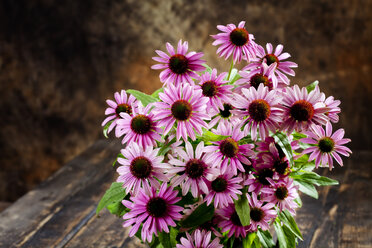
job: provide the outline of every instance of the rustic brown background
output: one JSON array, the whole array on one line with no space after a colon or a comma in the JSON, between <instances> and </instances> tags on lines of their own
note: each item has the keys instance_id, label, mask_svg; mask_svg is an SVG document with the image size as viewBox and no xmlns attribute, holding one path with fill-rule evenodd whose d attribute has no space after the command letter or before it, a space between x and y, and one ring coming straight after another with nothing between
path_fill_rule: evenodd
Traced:
<instances>
[{"instance_id":1,"label":"rustic brown background","mask_svg":"<svg viewBox=\"0 0 372 248\"><path fill-rule=\"evenodd\" d=\"M248 31L254 34L257 42L263 45L267 42L282 43L298 64L297 77L292 82L304 85L318 79L324 92L342 101L342 113L338 127L345 127L347 136L353 139L352 149L368 150L372 148L371 83L372 1L365 0L333 1L251 1L219 0L197 1L79 0L59 1L55 0L1 0L0 6L0 201L14 201L96 140L102 137L100 123L104 119L105 99L112 98L114 92L123 88L137 88L149 93L161 86L157 72L150 69L155 48L164 50L165 41L175 43L181 38L189 41L191 49L205 52L210 65L226 71L229 64L215 56L216 48L211 45L212 40L209 35L217 33L216 24L236 23L245 19Z\"/></svg>"}]
</instances>

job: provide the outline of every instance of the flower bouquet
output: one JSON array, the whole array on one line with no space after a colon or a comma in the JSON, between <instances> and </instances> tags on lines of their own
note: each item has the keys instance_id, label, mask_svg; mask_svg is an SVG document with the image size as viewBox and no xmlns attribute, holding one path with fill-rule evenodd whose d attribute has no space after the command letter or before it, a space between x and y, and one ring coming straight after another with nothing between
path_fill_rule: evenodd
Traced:
<instances>
[{"instance_id":1,"label":"flower bouquet","mask_svg":"<svg viewBox=\"0 0 372 248\"><path fill-rule=\"evenodd\" d=\"M221 32L212 36L219 56L227 59L231 57L231 66L227 72L219 73L207 65L201 52L188 51L188 42L179 41L177 48L166 42L166 51L155 50L158 56L152 58L159 64L152 65L152 69L162 70L159 77L164 86L150 95L134 90L123 90L114 94L114 100L107 100L106 118L102 124L105 136L113 130L116 137L122 139L123 147L114 163L117 168L118 177L102 198L97 207L97 215L105 206L111 213L124 218L123 226L130 228L129 236L136 236L150 247L275 247L273 236L280 247L294 247L303 238L294 218L297 208L302 206L299 192L318 198L315 186L336 185L338 181L316 174L313 170L319 167L327 167L332 170L335 160L339 165L343 165L340 155L349 156L352 151L344 145L351 140L344 138L344 129L332 131L332 123L338 122L341 102L320 92L317 80L306 87L290 86L289 76L294 76L297 64L287 60L290 56L281 45L274 47L269 42L265 48L255 43L254 36L245 30L245 22L240 22L238 26L232 24L216 26ZM246 67L239 71L233 67L243 61Z\"/></svg>"}]
</instances>

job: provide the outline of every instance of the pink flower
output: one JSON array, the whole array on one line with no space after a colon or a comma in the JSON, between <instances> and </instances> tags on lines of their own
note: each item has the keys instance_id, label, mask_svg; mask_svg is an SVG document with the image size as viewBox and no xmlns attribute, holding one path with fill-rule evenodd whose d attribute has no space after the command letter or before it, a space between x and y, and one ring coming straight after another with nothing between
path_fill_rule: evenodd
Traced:
<instances>
[{"instance_id":1,"label":"pink flower","mask_svg":"<svg viewBox=\"0 0 372 248\"><path fill-rule=\"evenodd\" d=\"M328 108L328 110L325 114L330 120L331 122L336 123L339 121L339 117L338 115L341 111L342 110L338 107L341 103L341 101L339 100L335 100L333 96L328 96L330 97L326 98L324 102L326 107Z\"/></svg>"},{"instance_id":2,"label":"pink flower","mask_svg":"<svg viewBox=\"0 0 372 248\"><path fill-rule=\"evenodd\" d=\"M158 134L162 132L161 127L158 127L158 123L154 121L154 115L151 110L153 105L149 104L144 108L140 105L136 108L133 109L132 115L125 113L121 113L122 119L117 121L117 127L115 133L117 138L125 134L122 143L126 143L137 142L141 146L145 148L148 146L152 146L156 144L155 140L160 141L162 137Z\"/></svg>"},{"instance_id":3,"label":"pink flower","mask_svg":"<svg viewBox=\"0 0 372 248\"><path fill-rule=\"evenodd\" d=\"M228 82L223 78L228 74L224 72L217 76L217 70L213 69L211 73L207 72L200 77L200 83L194 88L202 90L203 96L207 97L209 100L207 104L207 112L209 112L213 109L218 110L219 108L223 109L223 102L229 101L229 97L232 93L231 91L234 85L223 85Z\"/></svg>"},{"instance_id":4,"label":"pink flower","mask_svg":"<svg viewBox=\"0 0 372 248\"><path fill-rule=\"evenodd\" d=\"M329 169L332 170L333 166L333 158L343 167L343 162L339 154L349 157L352 152L349 148L343 145L351 141L350 139L343 139L345 133L344 129L339 129L332 134L332 126L329 121L326 125L326 130L318 126L314 128L313 132L304 132L308 137L300 140L301 142L314 145L314 146L305 149L302 153L311 153L309 157L309 161L315 160L316 169L320 164L322 168L328 165Z\"/></svg>"},{"instance_id":5,"label":"pink flower","mask_svg":"<svg viewBox=\"0 0 372 248\"><path fill-rule=\"evenodd\" d=\"M266 64L262 64L261 66L246 72L246 68L242 68L244 69L238 73L242 77L236 81L235 84L240 86L235 89L236 92L240 92L242 88L247 88L254 87L256 90L262 84L264 85L262 86L267 86L270 90L275 89L278 87L278 81L274 74L275 69L276 67L276 63L275 63L268 66Z\"/></svg>"},{"instance_id":6,"label":"pink flower","mask_svg":"<svg viewBox=\"0 0 372 248\"><path fill-rule=\"evenodd\" d=\"M191 52L187 53L188 47L188 42L183 42L183 44L181 39L178 43L177 52L170 43L166 43L166 47L168 52L170 56L160 50L156 50L156 53L161 57L153 57L154 60L161 63L161 64L152 65L151 69L165 69L159 74L160 81L168 85L174 83L176 86L183 83L187 82L194 85L192 78L196 78L200 77L194 72L205 70L205 67L201 65L206 61L199 59L204 55L201 53Z\"/></svg>"},{"instance_id":7,"label":"pink flower","mask_svg":"<svg viewBox=\"0 0 372 248\"><path fill-rule=\"evenodd\" d=\"M122 165L116 169L120 176L118 177L117 182L123 182L123 188L125 188L127 195L130 191L133 195L137 195L141 188L145 189L146 193L150 191L150 183L152 187L159 188L160 185L157 179L164 181L168 181L168 177L164 173L164 169L168 168L167 164L162 163L164 156L158 156L157 154L160 148L153 150L153 146L149 146L144 150L135 143L131 143L126 149L122 149L121 152L125 158L118 158L118 163Z\"/></svg>"},{"instance_id":8,"label":"pink flower","mask_svg":"<svg viewBox=\"0 0 372 248\"><path fill-rule=\"evenodd\" d=\"M244 27L246 22L241 21L237 27L233 24L228 24L227 26L219 25L216 28L223 32L211 36L216 40L211 44L215 46L220 45L220 46L217 50L217 54L222 57L229 58L232 54L234 63L242 61L243 55L248 61L256 56L256 52L257 46L254 41L254 36L248 33Z\"/></svg>"},{"instance_id":9,"label":"pink flower","mask_svg":"<svg viewBox=\"0 0 372 248\"><path fill-rule=\"evenodd\" d=\"M216 209L216 213L222 217L222 219L218 225L222 230L222 232L228 232L228 236L229 238L234 235L236 237L246 237L247 233L252 231L251 230L251 225L243 226L235 209L235 208L234 204L229 204L228 206L220 209Z\"/></svg>"},{"instance_id":10,"label":"pink flower","mask_svg":"<svg viewBox=\"0 0 372 248\"><path fill-rule=\"evenodd\" d=\"M276 218L276 210L274 210L275 204L271 203L265 203L261 200L257 200L257 196L253 191L251 198L248 194L248 199L250 207L250 211L251 225L253 231L257 231L258 227L259 226L264 231L269 229L269 225L268 223Z\"/></svg>"},{"instance_id":11,"label":"pink flower","mask_svg":"<svg viewBox=\"0 0 372 248\"><path fill-rule=\"evenodd\" d=\"M180 147L174 149L174 154L181 159L177 159L169 155L169 159L168 163L175 166L167 170L169 175L174 176L171 181L172 186L177 186L181 184L182 194L186 195L191 187L191 192L193 197L197 198L200 194L204 193L208 193L208 189L207 185L208 179L210 180L216 175L218 175L219 171L217 168L212 168L213 160L207 157L204 150L204 142L200 142L196 147L195 152L190 142L185 142L186 152Z\"/></svg>"},{"instance_id":12,"label":"pink flower","mask_svg":"<svg viewBox=\"0 0 372 248\"><path fill-rule=\"evenodd\" d=\"M316 125L325 125L329 118L324 114L329 110L322 101L322 96L319 90L318 86L312 91L308 94L306 88L300 89L297 84L293 87L287 88L283 100L283 106L285 111L284 116L284 121L282 125L282 129L287 131L288 134L290 134L295 130L299 132L307 131L311 128Z\"/></svg>"},{"instance_id":13,"label":"pink flower","mask_svg":"<svg viewBox=\"0 0 372 248\"><path fill-rule=\"evenodd\" d=\"M195 230L191 236L189 233L186 233L187 239L183 237L180 239L181 243L176 245L177 248L192 248L196 247L209 248L221 248L224 246L219 243L221 241L216 237L211 243L211 233L212 232L208 231L201 230L203 231L198 230Z\"/></svg>"},{"instance_id":14,"label":"pink flower","mask_svg":"<svg viewBox=\"0 0 372 248\"><path fill-rule=\"evenodd\" d=\"M261 83L257 90L253 87L246 89L242 89L243 96L236 94L233 104L236 108L241 109L235 111L238 116L244 117L248 117L245 121L246 125L243 130L247 133L250 132L252 139L255 140L257 139L257 128L259 131L260 139L263 140L269 135L269 131L274 133L276 132L283 117L283 111L281 105L281 98L276 91L269 91L267 87L262 84Z\"/></svg>"},{"instance_id":15,"label":"pink flower","mask_svg":"<svg viewBox=\"0 0 372 248\"><path fill-rule=\"evenodd\" d=\"M278 175L274 173L272 166L273 165L261 163L263 164L256 163L254 167L255 171L247 177L249 178L245 180L244 185L248 185L248 191L250 192L254 192L258 195L260 193L262 188L265 188L270 187L270 183L269 183L268 179L278 179Z\"/></svg>"},{"instance_id":16,"label":"pink flower","mask_svg":"<svg viewBox=\"0 0 372 248\"><path fill-rule=\"evenodd\" d=\"M229 101L223 103L223 108L219 108L218 110L212 109L211 109L210 113L209 113L212 118L212 119L208 124L210 129L214 128L217 124L217 129L221 128L218 126L222 125L227 126L231 125L235 126L239 125L241 121L239 117L231 111L235 109L230 102L231 102L231 99L227 100Z\"/></svg>"},{"instance_id":17,"label":"pink flower","mask_svg":"<svg viewBox=\"0 0 372 248\"><path fill-rule=\"evenodd\" d=\"M203 121L211 118L205 113L206 109L206 103L208 102L208 98L202 96L202 91L194 89L194 87L188 84L175 86L171 85L164 89L164 93L159 93L159 97L162 101L154 104L155 106L154 112L156 112L156 119L159 120L159 125L165 126L163 135L167 135L176 122L177 129L176 132L177 141L182 137L186 142L189 136L193 141L197 138L193 129L201 135L202 133L202 127L208 128L205 121Z\"/></svg>"},{"instance_id":18,"label":"pink flower","mask_svg":"<svg viewBox=\"0 0 372 248\"><path fill-rule=\"evenodd\" d=\"M175 227L176 225L175 221L181 220L182 216L179 212L183 210L183 208L174 204L178 202L181 198L177 196L178 191L174 191L172 187L167 187L167 183L163 183L158 193L155 188L151 188L151 190L147 195L144 191L140 191L136 197L131 197L131 201L123 200L122 202L124 206L131 210L123 216L124 221L123 226L126 227L132 226L128 236L132 237L135 235L142 223L141 237L143 241L151 242L153 233L158 237L158 232L163 232L169 233L169 226Z\"/></svg>"},{"instance_id":19,"label":"pink flower","mask_svg":"<svg viewBox=\"0 0 372 248\"><path fill-rule=\"evenodd\" d=\"M242 182L242 178L238 177L235 177L231 174L224 174L220 175L212 181L208 182L208 186L209 192L204 199L207 205L210 205L214 199L214 207L219 208L224 207L231 203L234 203L233 199L238 200L238 195L242 194L240 190L243 187L239 184Z\"/></svg>"},{"instance_id":20,"label":"pink flower","mask_svg":"<svg viewBox=\"0 0 372 248\"><path fill-rule=\"evenodd\" d=\"M121 91L120 95L117 91L114 95L115 99L115 101L110 100L106 100L106 101L109 106L105 111L105 115L109 116L102 122L102 126L104 126L110 121L112 121L108 129L108 133L112 131L113 128L117 125L117 121L121 118L120 113L126 113L131 116L133 108L137 105L137 101L135 97L131 95L128 96L125 90L121 90Z\"/></svg>"},{"instance_id":21,"label":"pink flower","mask_svg":"<svg viewBox=\"0 0 372 248\"><path fill-rule=\"evenodd\" d=\"M220 125L216 131L217 134L225 136L230 136L220 141L214 142L215 146L209 146L205 148L205 151L210 152L211 159L217 164L221 164L221 173L225 173L228 168L233 175L237 175L237 170L244 172L244 167L241 163L250 164L248 157L254 155L254 153L252 150L254 146L251 144L247 144L239 145L240 140L245 137L244 133L241 130L240 126L233 127L230 125L226 126L224 125Z\"/></svg>"},{"instance_id":22,"label":"pink flower","mask_svg":"<svg viewBox=\"0 0 372 248\"><path fill-rule=\"evenodd\" d=\"M267 52L262 46L258 45L257 48L257 58L252 59L250 64L243 68L243 70L249 70L257 68L262 67L262 63L266 64L269 66L276 63L274 70L274 76L280 81L287 85L290 83L287 75L295 76L295 72L290 68L296 68L299 66L295 63L290 61L284 61L291 56L289 53L282 53L283 49L283 45L279 44L274 51L273 47L271 43L266 43L266 48Z\"/></svg>"},{"instance_id":23,"label":"pink flower","mask_svg":"<svg viewBox=\"0 0 372 248\"><path fill-rule=\"evenodd\" d=\"M273 188L265 188L261 189L262 195L264 195L263 199L264 201L276 204L279 208L281 212L286 209L293 215L295 215L295 208L299 207L294 201L298 196L298 190L299 186L295 186L293 183L293 179L287 177L275 183L273 180L269 179L268 180Z\"/></svg>"}]
</instances>

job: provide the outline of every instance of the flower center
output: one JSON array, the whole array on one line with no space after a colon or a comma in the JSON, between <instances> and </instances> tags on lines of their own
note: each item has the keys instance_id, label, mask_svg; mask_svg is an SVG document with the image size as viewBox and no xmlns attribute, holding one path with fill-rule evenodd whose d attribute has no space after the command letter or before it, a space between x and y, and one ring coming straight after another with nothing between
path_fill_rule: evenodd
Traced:
<instances>
[{"instance_id":1,"label":"flower center","mask_svg":"<svg viewBox=\"0 0 372 248\"><path fill-rule=\"evenodd\" d=\"M279 59L273 54L267 54L264 58L266 59L266 63L268 66L276 62L278 67L279 62Z\"/></svg>"},{"instance_id":2,"label":"flower center","mask_svg":"<svg viewBox=\"0 0 372 248\"><path fill-rule=\"evenodd\" d=\"M130 124L131 126L132 131L138 134L145 134L151 130L152 124L151 126L151 121L149 117L139 114L141 115L138 115L133 118L132 119Z\"/></svg>"},{"instance_id":3,"label":"flower center","mask_svg":"<svg viewBox=\"0 0 372 248\"><path fill-rule=\"evenodd\" d=\"M216 95L218 91L218 88L215 82L213 81L207 81L203 83L201 87L203 92L203 95L207 97L212 97Z\"/></svg>"},{"instance_id":4,"label":"flower center","mask_svg":"<svg viewBox=\"0 0 372 248\"><path fill-rule=\"evenodd\" d=\"M180 121L184 121L188 119L191 115L192 111L192 107L190 103L185 100L178 100L172 104L171 108L171 112L174 117L178 120Z\"/></svg>"},{"instance_id":5,"label":"flower center","mask_svg":"<svg viewBox=\"0 0 372 248\"><path fill-rule=\"evenodd\" d=\"M216 192L222 192L226 190L227 188L227 182L224 178L220 177L217 178L213 181L212 181L211 185L212 189Z\"/></svg>"},{"instance_id":6,"label":"flower center","mask_svg":"<svg viewBox=\"0 0 372 248\"><path fill-rule=\"evenodd\" d=\"M124 112L129 114L130 116L132 113L132 109L130 105L124 103L122 104L117 105L116 109L115 110L117 116L120 116L120 113Z\"/></svg>"},{"instance_id":7,"label":"flower center","mask_svg":"<svg viewBox=\"0 0 372 248\"><path fill-rule=\"evenodd\" d=\"M269 181L265 178L272 178L274 173L273 172L272 170L268 168L264 168L264 169L259 170L257 175L258 177L258 181L263 185L270 185Z\"/></svg>"},{"instance_id":8,"label":"flower center","mask_svg":"<svg viewBox=\"0 0 372 248\"><path fill-rule=\"evenodd\" d=\"M234 139L230 138L227 138L221 142L219 146L221 153L227 157L231 158L236 156L238 152L239 148L238 144Z\"/></svg>"},{"instance_id":9,"label":"flower center","mask_svg":"<svg viewBox=\"0 0 372 248\"><path fill-rule=\"evenodd\" d=\"M297 121L308 121L313 117L314 113L314 109L313 105L309 102L304 100L300 100L298 101L297 101L291 106L290 111L290 115Z\"/></svg>"},{"instance_id":10,"label":"flower center","mask_svg":"<svg viewBox=\"0 0 372 248\"><path fill-rule=\"evenodd\" d=\"M134 159L133 159L130 165L130 170L132 175L139 179L148 178L151 173L152 169L152 167L151 163L146 157L140 156Z\"/></svg>"},{"instance_id":11,"label":"flower center","mask_svg":"<svg viewBox=\"0 0 372 248\"><path fill-rule=\"evenodd\" d=\"M253 75L250 80L250 85L256 89L257 90L260 84L264 84L264 86L270 87L270 82L267 76L264 75L260 73L256 73L258 74Z\"/></svg>"},{"instance_id":12,"label":"flower center","mask_svg":"<svg viewBox=\"0 0 372 248\"><path fill-rule=\"evenodd\" d=\"M232 223L236 226L243 226L238 215L236 211L234 211L234 212L231 216L230 218Z\"/></svg>"},{"instance_id":13,"label":"flower center","mask_svg":"<svg viewBox=\"0 0 372 248\"><path fill-rule=\"evenodd\" d=\"M154 217L163 217L167 211L167 204L165 200L163 198L159 197L155 197L151 199L150 199L147 204L146 207L148 214Z\"/></svg>"},{"instance_id":14,"label":"flower center","mask_svg":"<svg viewBox=\"0 0 372 248\"><path fill-rule=\"evenodd\" d=\"M228 118L232 115L230 111L234 108L233 107L231 104L225 103L223 105L224 109L222 111L220 108L220 116L224 118Z\"/></svg>"},{"instance_id":15,"label":"flower center","mask_svg":"<svg viewBox=\"0 0 372 248\"><path fill-rule=\"evenodd\" d=\"M230 40L234 45L238 46L242 46L246 44L249 40L249 33L245 30L247 29L241 28L235 28L230 34Z\"/></svg>"},{"instance_id":16,"label":"flower center","mask_svg":"<svg viewBox=\"0 0 372 248\"><path fill-rule=\"evenodd\" d=\"M280 200L284 200L288 195L288 190L285 186L281 186L277 188L275 192L275 194L276 198Z\"/></svg>"},{"instance_id":17,"label":"flower center","mask_svg":"<svg viewBox=\"0 0 372 248\"><path fill-rule=\"evenodd\" d=\"M188 69L188 60L184 55L180 54L174 54L169 60L169 67L172 72L176 74L181 74L185 73Z\"/></svg>"},{"instance_id":18,"label":"flower center","mask_svg":"<svg viewBox=\"0 0 372 248\"><path fill-rule=\"evenodd\" d=\"M198 159L192 159L188 161L186 165L185 172L189 177L195 179L200 177L203 176L204 172L206 168L206 164L202 161Z\"/></svg>"},{"instance_id":19,"label":"flower center","mask_svg":"<svg viewBox=\"0 0 372 248\"><path fill-rule=\"evenodd\" d=\"M287 160L281 159L279 159L275 161L273 166L276 172L277 172L282 175L284 175L286 171L286 170L289 166L289 164Z\"/></svg>"},{"instance_id":20,"label":"flower center","mask_svg":"<svg viewBox=\"0 0 372 248\"><path fill-rule=\"evenodd\" d=\"M325 138L320 139L318 143L319 150L323 153L328 153L332 151L334 147L335 144L332 138L328 137L323 137Z\"/></svg>"},{"instance_id":21,"label":"flower center","mask_svg":"<svg viewBox=\"0 0 372 248\"><path fill-rule=\"evenodd\" d=\"M252 220L256 222L260 222L263 218L264 217L264 213L262 209L255 207L250 210L250 216Z\"/></svg>"},{"instance_id":22,"label":"flower center","mask_svg":"<svg viewBox=\"0 0 372 248\"><path fill-rule=\"evenodd\" d=\"M264 100L262 99L258 99L260 100L256 100L252 101L248 108L248 112L250 116L250 118L257 122L261 122L265 120L270 116L271 112L269 104Z\"/></svg>"}]
</instances>

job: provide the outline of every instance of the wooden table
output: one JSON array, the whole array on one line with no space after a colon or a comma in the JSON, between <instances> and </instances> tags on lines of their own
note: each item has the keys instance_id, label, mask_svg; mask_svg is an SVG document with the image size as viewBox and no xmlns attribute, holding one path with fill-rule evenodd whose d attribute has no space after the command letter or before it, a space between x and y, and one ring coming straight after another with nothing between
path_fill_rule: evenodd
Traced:
<instances>
[{"instance_id":1,"label":"wooden table","mask_svg":"<svg viewBox=\"0 0 372 248\"><path fill-rule=\"evenodd\" d=\"M95 208L100 198L117 176L111 165L120 148L120 143L110 140L100 140L80 155L67 164L55 174L35 189L28 193L0 214L0 247L143 247L137 239L128 237L128 229L122 227L122 220L109 214L106 210L102 210L100 219L95 214ZM372 247L372 151L359 151L354 153L350 159L345 161L344 168L336 168L330 175L341 182L340 186L321 187L318 201L303 195L303 208L299 210L296 218L305 240L298 247ZM330 174L327 170L323 169L324 175Z\"/></svg>"}]
</instances>

